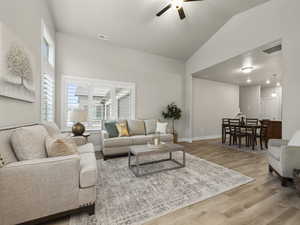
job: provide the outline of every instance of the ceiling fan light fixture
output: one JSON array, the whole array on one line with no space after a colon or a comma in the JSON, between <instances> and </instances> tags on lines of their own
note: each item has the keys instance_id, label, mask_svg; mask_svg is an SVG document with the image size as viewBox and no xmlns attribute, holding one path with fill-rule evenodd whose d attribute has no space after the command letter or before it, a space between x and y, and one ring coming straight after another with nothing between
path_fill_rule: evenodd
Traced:
<instances>
[{"instance_id":1,"label":"ceiling fan light fixture","mask_svg":"<svg viewBox=\"0 0 300 225\"><path fill-rule=\"evenodd\" d=\"M174 9L178 9L182 8L183 2L183 0L172 0L171 2L172 6Z\"/></svg>"},{"instance_id":2,"label":"ceiling fan light fixture","mask_svg":"<svg viewBox=\"0 0 300 225\"><path fill-rule=\"evenodd\" d=\"M247 80L247 83L251 83L252 81L249 77Z\"/></svg>"}]
</instances>

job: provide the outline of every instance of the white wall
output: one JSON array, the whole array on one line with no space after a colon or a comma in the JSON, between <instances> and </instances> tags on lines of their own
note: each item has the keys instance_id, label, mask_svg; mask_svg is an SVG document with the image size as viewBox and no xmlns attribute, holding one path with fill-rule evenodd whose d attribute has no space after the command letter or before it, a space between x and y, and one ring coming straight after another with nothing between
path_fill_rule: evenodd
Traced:
<instances>
[{"instance_id":1,"label":"white wall","mask_svg":"<svg viewBox=\"0 0 300 225\"><path fill-rule=\"evenodd\" d=\"M218 82L195 78L193 78L193 84L192 82L193 92L193 140L221 137L221 122L222 118L233 118L239 111L239 87L236 85L232 85Z\"/></svg>"},{"instance_id":2,"label":"white wall","mask_svg":"<svg viewBox=\"0 0 300 225\"><path fill-rule=\"evenodd\" d=\"M262 102L261 111L261 118L264 119L269 119L282 121L282 88L280 87L264 87L262 88L261 89L261 104ZM272 96L275 92L276 96Z\"/></svg>"},{"instance_id":3,"label":"white wall","mask_svg":"<svg viewBox=\"0 0 300 225\"><path fill-rule=\"evenodd\" d=\"M62 33L57 33L56 37L57 51L56 59L57 65L57 74L61 79L61 75L77 76L117 81L132 82L136 83L136 118L144 119L149 118L161 118L161 112L168 103L175 102L179 107L183 108L183 100L184 96L183 87L183 82L185 70L185 66L183 62L139 51L114 46L106 42L67 35ZM57 120L61 124L60 111L60 98L61 86L59 81L57 88ZM184 118L177 125L177 129L181 138L184 131Z\"/></svg>"},{"instance_id":4,"label":"white wall","mask_svg":"<svg viewBox=\"0 0 300 225\"><path fill-rule=\"evenodd\" d=\"M226 24L203 46L190 58L186 64L186 76L191 76L191 74L251 50L276 40L282 39L283 47L283 53L285 68L283 87L283 134L284 138L290 138L294 132L300 128L300 101L297 99L300 94L300 78L299 73L300 43L300 33L299 26L300 16L299 12L300 8L300 0L271 0L271 1L242 13L235 16ZM187 93L191 88L186 89ZM187 113L192 111L190 108Z\"/></svg>"},{"instance_id":5,"label":"white wall","mask_svg":"<svg viewBox=\"0 0 300 225\"><path fill-rule=\"evenodd\" d=\"M242 86L240 87L239 98L239 104L241 112L247 116L249 118L258 118L260 117L260 113L261 91L261 86L257 85L259 86Z\"/></svg>"},{"instance_id":6,"label":"white wall","mask_svg":"<svg viewBox=\"0 0 300 225\"><path fill-rule=\"evenodd\" d=\"M0 127L4 127L32 123L39 122L40 118L40 87L41 55L40 51L41 47L41 22L42 18L49 27L51 32L55 34L53 27L52 20L46 4L44 0L28 0L24 1L14 0L7 0L5 1L0 1L0 21L7 25L31 48L37 63L36 67L38 72L35 78L36 90L37 94L35 103L28 103L0 96Z\"/></svg>"}]
</instances>

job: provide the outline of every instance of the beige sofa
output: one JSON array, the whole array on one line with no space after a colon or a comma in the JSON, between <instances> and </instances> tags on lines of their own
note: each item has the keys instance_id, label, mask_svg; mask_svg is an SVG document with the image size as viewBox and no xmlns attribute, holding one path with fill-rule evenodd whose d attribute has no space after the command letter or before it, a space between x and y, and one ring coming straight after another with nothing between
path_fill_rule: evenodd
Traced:
<instances>
[{"instance_id":1,"label":"beige sofa","mask_svg":"<svg viewBox=\"0 0 300 225\"><path fill-rule=\"evenodd\" d=\"M50 220L76 212L85 211L93 215L96 196L97 167L93 144L84 144L84 140L77 139L79 154L67 156L48 158L42 158L30 160L18 161L11 144L11 135L16 128L4 129L0 130L0 152L5 162L5 166L0 169L0 225L10 225L22 223L34 224ZM45 129L40 125L32 125L30 130L39 129Z\"/></svg>"},{"instance_id":2,"label":"beige sofa","mask_svg":"<svg viewBox=\"0 0 300 225\"><path fill-rule=\"evenodd\" d=\"M105 159L116 156L124 155L128 155L129 147L135 145L144 145L151 141L155 136L155 132L147 132L147 123L145 123L145 130L143 131L138 132L133 126L131 121L128 121L128 128L130 136L128 137L119 137L109 138L108 134L105 130L101 131L102 149L103 154ZM160 134L160 140L163 142L169 143L173 143L174 141L174 137L168 128L167 133L163 134Z\"/></svg>"}]
</instances>

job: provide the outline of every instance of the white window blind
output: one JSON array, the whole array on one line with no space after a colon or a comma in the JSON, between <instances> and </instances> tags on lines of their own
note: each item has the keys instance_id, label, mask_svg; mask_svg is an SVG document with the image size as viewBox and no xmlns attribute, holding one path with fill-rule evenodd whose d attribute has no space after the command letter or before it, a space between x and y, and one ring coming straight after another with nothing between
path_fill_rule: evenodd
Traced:
<instances>
[{"instance_id":1,"label":"white window blind","mask_svg":"<svg viewBox=\"0 0 300 225\"><path fill-rule=\"evenodd\" d=\"M46 74L44 74L42 78L42 82L41 99L41 113L42 121L54 121L55 108L54 104L55 100L54 92L55 94L55 80L50 75Z\"/></svg>"}]
</instances>

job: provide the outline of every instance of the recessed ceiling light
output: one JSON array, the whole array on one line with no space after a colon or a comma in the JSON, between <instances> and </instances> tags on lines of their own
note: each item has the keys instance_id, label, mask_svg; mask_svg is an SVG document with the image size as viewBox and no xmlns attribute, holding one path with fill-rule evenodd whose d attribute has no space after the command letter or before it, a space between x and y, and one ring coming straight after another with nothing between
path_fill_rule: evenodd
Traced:
<instances>
[{"instance_id":1,"label":"recessed ceiling light","mask_svg":"<svg viewBox=\"0 0 300 225\"><path fill-rule=\"evenodd\" d=\"M108 36L107 36L103 34L98 34L97 37L99 40L105 40L105 41L109 40Z\"/></svg>"},{"instance_id":2,"label":"recessed ceiling light","mask_svg":"<svg viewBox=\"0 0 300 225\"><path fill-rule=\"evenodd\" d=\"M241 70L242 72L247 74L252 72L254 68L255 67L249 66L248 66L241 68Z\"/></svg>"},{"instance_id":3,"label":"recessed ceiling light","mask_svg":"<svg viewBox=\"0 0 300 225\"><path fill-rule=\"evenodd\" d=\"M271 95L271 97L275 98L276 96L277 98L277 93L273 92Z\"/></svg>"},{"instance_id":4,"label":"recessed ceiling light","mask_svg":"<svg viewBox=\"0 0 300 225\"><path fill-rule=\"evenodd\" d=\"M276 85L277 87L281 86L280 82L277 82Z\"/></svg>"},{"instance_id":5,"label":"recessed ceiling light","mask_svg":"<svg viewBox=\"0 0 300 225\"><path fill-rule=\"evenodd\" d=\"M268 80L267 79L266 84L270 84L270 80Z\"/></svg>"},{"instance_id":6,"label":"recessed ceiling light","mask_svg":"<svg viewBox=\"0 0 300 225\"><path fill-rule=\"evenodd\" d=\"M252 81L249 77L247 80L247 83L251 83Z\"/></svg>"}]
</instances>

